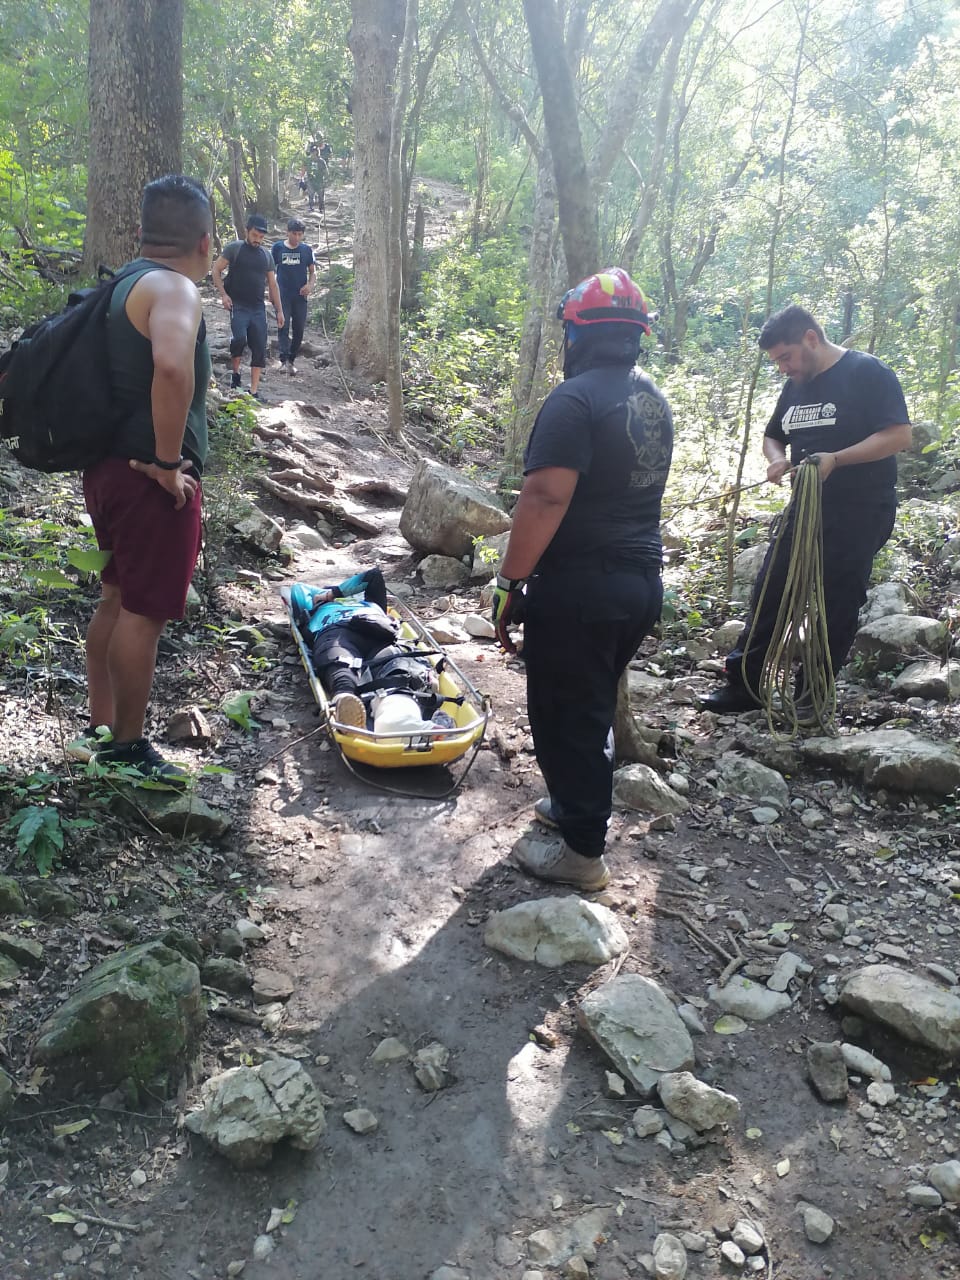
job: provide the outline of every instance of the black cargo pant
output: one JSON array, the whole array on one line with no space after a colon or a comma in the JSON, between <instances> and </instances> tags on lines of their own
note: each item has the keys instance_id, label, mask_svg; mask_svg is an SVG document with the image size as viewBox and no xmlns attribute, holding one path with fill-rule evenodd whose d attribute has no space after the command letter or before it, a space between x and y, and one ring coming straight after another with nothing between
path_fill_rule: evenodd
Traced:
<instances>
[{"instance_id":1,"label":"black cargo pant","mask_svg":"<svg viewBox=\"0 0 960 1280\"><path fill-rule=\"evenodd\" d=\"M572 849L586 857L601 857L611 810L614 755L612 730L619 679L642 641L659 619L663 599L659 566L600 572L587 568L534 575L527 585L523 654L526 666L528 711L536 755L562 836Z\"/></svg>"},{"instance_id":2,"label":"black cargo pant","mask_svg":"<svg viewBox=\"0 0 960 1280\"><path fill-rule=\"evenodd\" d=\"M834 674L844 664L857 632L859 612L865 602L874 558L893 530L896 511L893 505L876 507L849 504L837 508L824 507L822 519L823 539L823 582L829 649ZM740 688L746 682L755 695L758 691L765 657L772 635L785 585L792 543L789 525L775 555L771 545L754 586L745 628L737 645L726 658L726 673L732 684ZM762 603L758 601L761 586L771 562L774 567ZM757 624L748 651L740 647L747 642L755 618Z\"/></svg>"}]
</instances>

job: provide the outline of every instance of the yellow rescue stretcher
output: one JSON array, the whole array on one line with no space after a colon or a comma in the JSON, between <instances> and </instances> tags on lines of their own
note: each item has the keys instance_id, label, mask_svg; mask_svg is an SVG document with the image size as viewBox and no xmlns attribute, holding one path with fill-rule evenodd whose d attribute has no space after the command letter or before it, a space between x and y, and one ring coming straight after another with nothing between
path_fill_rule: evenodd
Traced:
<instances>
[{"instance_id":1,"label":"yellow rescue stretcher","mask_svg":"<svg viewBox=\"0 0 960 1280\"><path fill-rule=\"evenodd\" d=\"M413 613L394 597L389 596L388 611L400 624L397 642L418 656L426 658L434 668L443 701L440 710L453 720L453 726L426 726L414 732L403 731L387 733L345 725L335 718L333 707L315 671L308 642L296 622L290 599L290 587L285 585L280 592L308 681L331 738L348 768L355 764L384 769L452 765L469 754L468 762L448 789L429 798L441 798L452 793L462 784L482 743L490 713L488 699L477 690L444 650L440 648ZM356 775L364 781L385 790L396 790L366 775Z\"/></svg>"}]
</instances>

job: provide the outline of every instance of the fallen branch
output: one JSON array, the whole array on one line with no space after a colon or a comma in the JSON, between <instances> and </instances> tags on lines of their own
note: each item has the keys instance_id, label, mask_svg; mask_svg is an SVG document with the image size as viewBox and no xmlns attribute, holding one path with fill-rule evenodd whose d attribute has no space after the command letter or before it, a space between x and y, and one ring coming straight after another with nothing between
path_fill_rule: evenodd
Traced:
<instances>
[{"instance_id":1,"label":"fallen branch","mask_svg":"<svg viewBox=\"0 0 960 1280\"><path fill-rule=\"evenodd\" d=\"M58 1207L59 1211L70 1215L73 1219L95 1226L110 1230L122 1230L137 1234L141 1229L139 1224L118 1220L109 1219L88 1213L61 1202Z\"/></svg>"},{"instance_id":2,"label":"fallen branch","mask_svg":"<svg viewBox=\"0 0 960 1280\"><path fill-rule=\"evenodd\" d=\"M335 486L332 481L315 473L306 472L299 468L288 468L288 469L270 473L270 479L277 483L299 485L304 488L327 494L335 493Z\"/></svg>"},{"instance_id":3,"label":"fallen branch","mask_svg":"<svg viewBox=\"0 0 960 1280\"><path fill-rule=\"evenodd\" d=\"M654 907L655 912L672 919L678 920L686 927L693 937L697 939L706 946L728 966L729 966L733 959L725 950L716 943L682 912L674 910L657 903Z\"/></svg>"},{"instance_id":4,"label":"fallen branch","mask_svg":"<svg viewBox=\"0 0 960 1280\"><path fill-rule=\"evenodd\" d=\"M215 1016L247 1025L261 1027L261 1017L251 1011L238 1006L228 1005L220 1005L209 1011Z\"/></svg>"},{"instance_id":5,"label":"fallen branch","mask_svg":"<svg viewBox=\"0 0 960 1280\"><path fill-rule=\"evenodd\" d=\"M286 432L259 425L253 428L253 434L262 439L272 441L281 441L289 448L307 457L313 457L313 451L300 442L294 439Z\"/></svg>"},{"instance_id":6,"label":"fallen branch","mask_svg":"<svg viewBox=\"0 0 960 1280\"><path fill-rule=\"evenodd\" d=\"M303 493L274 481L268 476L257 476L259 484L275 497L297 508L308 511L320 511L341 523L349 525L368 535L376 536L383 532L378 524L355 512L350 510L342 503L330 498L323 498Z\"/></svg>"}]
</instances>

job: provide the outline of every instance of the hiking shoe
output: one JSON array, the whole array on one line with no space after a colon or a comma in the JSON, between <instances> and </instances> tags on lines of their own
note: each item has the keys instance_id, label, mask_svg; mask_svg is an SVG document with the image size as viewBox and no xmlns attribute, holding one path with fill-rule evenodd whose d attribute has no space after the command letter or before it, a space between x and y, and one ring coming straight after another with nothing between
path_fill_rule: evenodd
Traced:
<instances>
[{"instance_id":1,"label":"hiking shoe","mask_svg":"<svg viewBox=\"0 0 960 1280\"><path fill-rule=\"evenodd\" d=\"M161 782L179 788L185 786L190 779L190 773L180 766L165 760L147 738L141 738L129 742L114 743L97 751L93 758L97 765L135 771L144 781Z\"/></svg>"},{"instance_id":2,"label":"hiking shoe","mask_svg":"<svg viewBox=\"0 0 960 1280\"><path fill-rule=\"evenodd\" d=\"M736 714L759 709L760 704L743 686L729 683L713 691L700 699L698 704L699 710L713 712L720 715Z\"/></svg>"},{"instance_id":3,"label":"hiking shoe","mask_svg":"<svg viewBox=\"0 0 960 1280\"><path fill-rule=\"evenodd\" d=\"M346 692L337 695L333 700L333 717L340 725L352 728L366 728L367 721L366 710L362 699L354 693Z\"/></svg>"},{"instance_id":4,"label":"hiking shoe","mask_svg":"<svg viewBox=\"0 0 960 1280\"><path fill-rule=\"evenodd\" d=\"M559 825L553 811L552 801L549 795L539 799L535 802L534 809L536 820L545 826L553 829L557 829Z\"/></svg>"},{"instance_id":5,"label":"hiking shoe","mask_svg":"<svg viewBox=\"0 0 960 1280\"><path fill-rule=\"evenodd\" d=\"M522 870L542 880L571 885L587 893L601 891L609 882L609 870L603 857L586 857L575 852L561 839L545 839L528 833L520 838L513 847L511 855L516 865Z\"/></svg>"},{"instance_id":6,"label":"hiking shoe","mask_svg":"<svg viewBox=\"0 0 960 1280\"><path fill-rule=\"evenodd\" d=\"M295 364L291 361L287 366L288 374L292 376L296 375L298 371Z\"/></svg>"},{"instance_id":7,"label":"hiking shoe","mask_svg":"<svg viewBox=\"0 0 960 1280\"><path fill-rule=\"evenodd\" d=\"M231 372L231 389L239 389L241 386L241 376L239 372Z\"/></svg>"},{"instance_id":8,"label":"hiking shoe","mask_svg":"<svg viewBox=\"0 0 960 1280\"><path fill-rule=\"evenodd\" d=\"M97 726L90 724L77 737L67 744L65 749L67 756L82 763L86 763L100 750L112 741L112 734L106 725Z\"/></svg>"}]
</instances>

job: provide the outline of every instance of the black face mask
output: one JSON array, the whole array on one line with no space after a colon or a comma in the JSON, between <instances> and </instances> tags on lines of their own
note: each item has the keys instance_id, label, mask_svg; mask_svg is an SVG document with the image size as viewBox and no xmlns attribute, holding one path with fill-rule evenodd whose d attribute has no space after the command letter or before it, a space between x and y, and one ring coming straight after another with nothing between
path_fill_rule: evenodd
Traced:
<instances>
[{"instance_id":1,"label":"black face mask","mask_svg":"<svg viewBox=\"0 0 960 1280\"><path fill-rule=\"evenodd\" d=\"M631 367L638 362L643 332L639 325L616 322L603 322L587 325L576 325L565 323L563 371L565 379L573 377L594 367L605 365L623 365Z\"/></svg>"}]
</instances>

